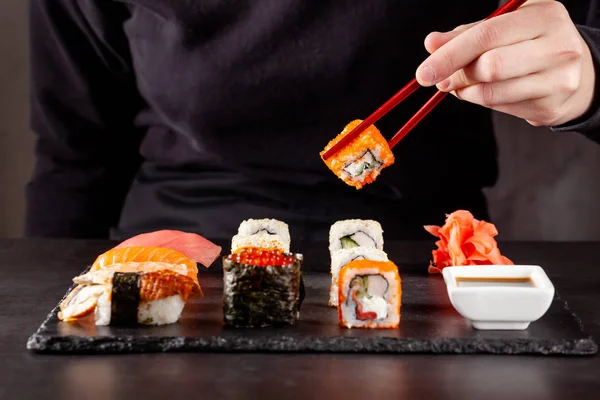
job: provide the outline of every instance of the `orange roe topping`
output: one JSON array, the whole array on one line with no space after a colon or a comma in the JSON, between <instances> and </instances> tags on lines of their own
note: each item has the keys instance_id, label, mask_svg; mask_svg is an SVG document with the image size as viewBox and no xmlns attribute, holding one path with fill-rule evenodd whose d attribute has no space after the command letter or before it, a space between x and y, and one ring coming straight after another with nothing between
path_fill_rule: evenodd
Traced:
<instances>
[{"instance_id":1,"label":"orange roe topping","mask_svg":"<svg viewBox=\"0 0 600 400\"><path fill-rule=\"evenodd\" d=\"M230 255L226 258L231 261L248 265L264 267L269 266L282 266L291 264L296 260L292 255L286 254L281 251L276 249L272 250L257 248L246 248L241 251Z\"/></svg>"}]
</instances>

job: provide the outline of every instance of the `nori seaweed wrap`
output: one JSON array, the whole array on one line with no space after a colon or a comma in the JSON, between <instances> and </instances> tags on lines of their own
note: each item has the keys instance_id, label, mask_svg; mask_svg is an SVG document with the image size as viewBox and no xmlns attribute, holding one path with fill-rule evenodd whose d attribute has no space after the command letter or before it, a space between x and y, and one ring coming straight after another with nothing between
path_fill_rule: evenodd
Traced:
<instances>
[{"instance_id":1,"label":"nori seaweed wrap","mask_svg":"<svg viewBox=\"0 0 600 400\"><path fill-rule=\"evenodd\" d=\"M137 323L138 309L140 301L140 273L124 273L116 272L113 277L111 299L111 314L110 325L131 325Z\"/></svg>"},{"instance_id":2,"label":"nori seaweed wrap","mask_svg":"<svg viewBox=\"0 0 600 400\"><path fill-rule=\"evenodd\" d=\"M304 296L304 288L301 270L303 258L302 254L291 254L283 253L277 250L250 249L223 258L224 274L223 309L224 323L229 326L239 328L253 328L294 325L297 321Z\"/></svg>"}]
</instances>

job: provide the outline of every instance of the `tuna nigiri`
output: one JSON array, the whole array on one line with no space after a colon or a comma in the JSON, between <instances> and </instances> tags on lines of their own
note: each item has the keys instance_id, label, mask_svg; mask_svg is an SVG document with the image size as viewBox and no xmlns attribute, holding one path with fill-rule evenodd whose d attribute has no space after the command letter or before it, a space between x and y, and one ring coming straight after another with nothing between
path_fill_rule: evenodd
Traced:
<instances>
[{"instance_id":1,"label":"tuna nigiri","mask_svg":"<svg viewBox=\"0 0 600 400\"><path fill-rule=\"evenodd\" d=\"M436 243L437 249L432 251L432 260L429 267L429 273L440 273L443 268L450 266L479 265L513 265L512 261L501 254L496 241L494 237L498 235L498 231L493 224L475 219L469 211L459 210L447 216L444 226L424 226L427 231L439 239Z\"/></svg>"},{"instance_id":2,"label":"tuna nigiri","mask_svg":"<svg viewBox=\"0 0 600 400\"><path fill-rule=\"evenodd\" d=\"M217 259L221 252L221 247L194 233L185 232L174 230L161 230L157 231L141 234L128 239L118 245L113 249L118 249L128 247L157 247L166 248L177 251L183 254L193 261L208 267Z\"/></svg>"}]
</instances>

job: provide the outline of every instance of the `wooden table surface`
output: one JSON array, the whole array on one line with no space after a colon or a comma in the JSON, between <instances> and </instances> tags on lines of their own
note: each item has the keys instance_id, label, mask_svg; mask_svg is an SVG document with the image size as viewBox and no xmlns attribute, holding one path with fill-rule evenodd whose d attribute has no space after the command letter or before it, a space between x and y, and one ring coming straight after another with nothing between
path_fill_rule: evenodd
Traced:
<instances>
[{"instance_id":1,"label":"wooden table surface","mask_svg":"<svg viewBox=\"0 0 600 400\"><path fill-rule=\"evenodd\" d=\"M71 278L78 273L100 253L111 246L110 242L94 241L31 240L0 240L0 399L99 399L126 398L147 399L196 397L206 399L262 398L335 399L469 399L600 399L600 356L575 358L531 356L440 355L218 354L152 354L93 356L53 356L32 354L25 349L27 340L68 288ZM600 335L600 243L501 243L502 252L521 263L538 264L544 267L558 291L584 323L587 331L597 339ZM431 243L395 243L385 245L401 247L405 258L396 263L426 262Z\"/></svg>"}]
</instances>

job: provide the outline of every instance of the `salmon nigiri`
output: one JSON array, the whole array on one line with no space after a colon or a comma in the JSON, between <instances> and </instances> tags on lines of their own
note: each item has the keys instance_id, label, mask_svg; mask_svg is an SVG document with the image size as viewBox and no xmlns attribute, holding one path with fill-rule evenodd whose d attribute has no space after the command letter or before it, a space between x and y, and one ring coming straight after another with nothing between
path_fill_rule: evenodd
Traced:
<instances>
[{"instance_id":1,"label":"salmon nigiri","mask_svg":"<svg viewBox=\"0 0 600 400\"><path fill-rule=\"evenodd\" d=\"M137 246L135 247L124 247L112 249L98 256L90 269L91 272L104 270L108 270L120 272L147 272L161 270L168 270L188 276L195 283L197 291L201 291L198 279L198 269L195 262L180 252L168 248L158 247L149 247Z\"/></svg>"},{"instance_id":2,"label":"salmon nigiri","mask_svg":"<svg viewBox=\"0 0 600 400\"><path fill-rule=\"evenodd\" d=\"M160 247L175 250L183 254L193 261L208 267L216 260L221 252L221 247L213 243L201 236L194 233L185 232L174 230L162 230L141 234L127 239L113 249L118 249L128 247Z\"/></svg>"},{"instance_id":3,"label":"salmon nigiri","mask_svg":"<svg viewBox=\"0 0 600 400\"><path fill-rule=\"evenodd\" d=\"M493 224L475 219L469 211L459 210L448 215L443 226L424 226L427 231L440 239L436 242L437 248L432 251L432 260L429 267L429 273L440 273L443 268L450 266L479 265L513 265L512 261L501 254L496 241L494 237L498 235L498 231Z\"/></svg>"}]
</instances>

